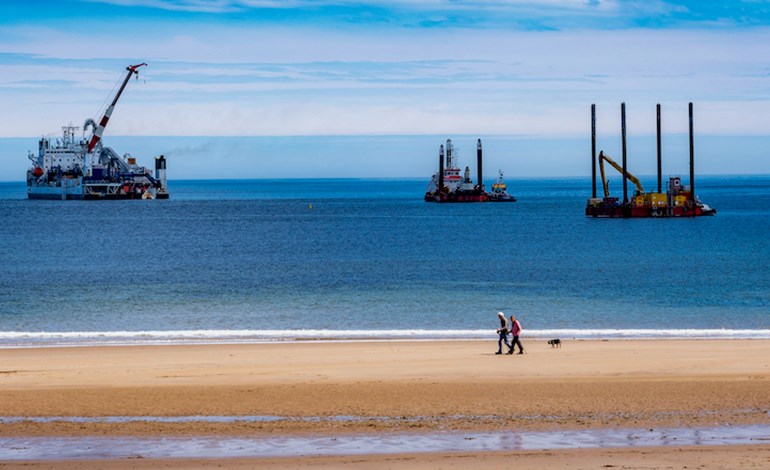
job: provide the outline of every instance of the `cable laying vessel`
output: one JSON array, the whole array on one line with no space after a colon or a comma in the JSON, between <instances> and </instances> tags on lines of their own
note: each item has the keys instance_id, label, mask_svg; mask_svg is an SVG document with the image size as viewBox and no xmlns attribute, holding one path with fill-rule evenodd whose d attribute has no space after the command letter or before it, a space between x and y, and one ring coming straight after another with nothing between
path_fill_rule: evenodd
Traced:
<instances>
[{"instance_id":1,"label":"cable laying vessel","mask_svg":"<svg viewBox=\"0 0 770 470\"><path fill-rule=\"evenodd\" d=\"M113 111L130 78L138 75L138 69L148 64L143 63L126 67L127 74L98 125L90 118L84 122L82 139L76 136L79 127L70 125L62 127L62 136L59 140L44 137L39 140L37 155L29 152L28 157L33 166L27 171L28 199L86 199L97 200L120 199L168 199L169 195L166 183L166 158L162 155L155 158L155 172L136 163L136 159L129 154L119 156L112 148L103 146L101 137ZM85 134L90 130L90 138Z\"/></svg>"}]
</instances>

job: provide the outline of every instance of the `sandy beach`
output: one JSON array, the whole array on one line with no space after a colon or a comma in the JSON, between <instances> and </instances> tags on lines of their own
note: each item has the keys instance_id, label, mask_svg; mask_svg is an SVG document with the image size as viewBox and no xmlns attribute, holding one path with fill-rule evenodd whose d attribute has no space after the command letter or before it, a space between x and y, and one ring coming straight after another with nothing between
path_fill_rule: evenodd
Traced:
<instances>
[{"instance_id":1,"label":"sandy beach","mask_svg":"<svg viewBox=\"0 0 770 470\"><path fill-rule=\"evenodd\" d=\"M770 425L770 340L565 341L561 349L550 348L544 341L525 341L527 355L494 355L496 341L488 341L354 342L310 342L263 344L86 347L78 348L29 348L0 350L0 417L201 416L268 416L321 419L223 422L159 422L138 420L129 422L15 421L0 425L0 437L59 436L214 436L337 435L376 433L418 433L442 431L481 431L691 427L750 424ZM468 458L489 468L506 467L512 457L535 468L561 468L567 461L586 469L619 462L638 462L627 468L656 468L657 464L680 468L698 461L708 468L770 467L770 443L753 446L686 447L658 449L584 449L548 451L461 453L342 457L239 459L228 460L228 467L259 465L278 468L311 465L315 467L398 468L468 468ZM158 467L161 461L144 460L98 462L100 468ZM206 468L222 461L186 460L162 461L169 468ZM97 462L65 462L72 468L94 468ZM356 417L352 420L327 419L341 416ZM41 469L52 462L39 462Z\"/></svg>"}]
</instances>

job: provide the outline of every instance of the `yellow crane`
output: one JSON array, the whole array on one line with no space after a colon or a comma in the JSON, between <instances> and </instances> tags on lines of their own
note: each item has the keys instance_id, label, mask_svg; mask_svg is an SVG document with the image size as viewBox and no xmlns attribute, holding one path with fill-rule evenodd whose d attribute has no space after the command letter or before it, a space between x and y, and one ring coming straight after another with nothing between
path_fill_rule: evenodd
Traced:
<instances>
[{"instance_id":1,"label":"yellow crane","mask_svg":"<svg viewBox=\"0 0 770 470\"><path fill-rule=\"evenodd\" d=\"M642 185L638 178L632 174L626 171L624 176L635 185L636 189L632 201L634 206L641 207L661 208L668 206L667 195L663 193L645 193ZM609 184L605 175L604 164L605 160L608 163L620 173L623 174L623 168L607 155L600 151L599 157L601 178L603 183L604 193L605 198L609 198Z\"/></svg>"},{"instance_id":2,"label":"yellow crane","mask_svg":"<svg viewBox=\"0 0 770 470\"><path fill-rule=\"evenodd\" d=\"M606 198L610 197L609 188L609 183L606 177L604 167L604 161L608 163L620 173L623 174L623 168L607 155L600 151L599 156L599 160L600 172L603 184L604 196ZM626 171L624 176L635 185L637 189L637 196L645 193L640 180L632 174Z\"/></svg>"}]
</instances>

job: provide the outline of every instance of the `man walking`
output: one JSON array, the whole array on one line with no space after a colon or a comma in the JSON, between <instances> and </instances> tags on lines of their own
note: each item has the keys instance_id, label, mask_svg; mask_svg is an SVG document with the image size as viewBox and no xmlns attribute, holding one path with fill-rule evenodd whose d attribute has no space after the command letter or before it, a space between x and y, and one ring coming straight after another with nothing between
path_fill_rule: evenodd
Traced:
<instances>
[{"instance_id":1,"label":"man walking","mask_svg":"<svg viewBox=\"0 0 770 470\"><path fill-rule=\"evenodd\" d=\"M498 312L498 317L500 321L500 328L496 330L499 336L498 345L498 351L494 354L502 354L502 346L503 342L511 351L512 347L509 343L507 337L509 332L507 322L505 316L503 312Z\"/></svg>"}]
</instances>

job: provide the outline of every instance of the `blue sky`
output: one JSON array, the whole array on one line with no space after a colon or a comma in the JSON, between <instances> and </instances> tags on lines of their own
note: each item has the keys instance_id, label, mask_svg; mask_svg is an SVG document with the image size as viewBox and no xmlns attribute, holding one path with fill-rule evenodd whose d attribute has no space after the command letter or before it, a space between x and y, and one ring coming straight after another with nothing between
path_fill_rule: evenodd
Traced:
<instances>
[{"instance_id":1,"label":"blue sky","mask_svg":"<svg viewBox=\"0 0 770 470\"><path fill-rule=\"evenodd\" d=\"M147 61L138 81L131 82L104 136L135 136L137 149L116 149L120 153L150 151L141 138L167 136L232 138L244 136L425 136L430 149L452 136L504 136L542 141L588 137L590 103L597 103L600 137L616 148L619 137L619 102L627 102L629 134L643 136L655 132L654 104L664 106L664 131L673 136L687 131L687 101L695 102L698 136L753 136L750 147L739 149L757 173L770 173L763 137L770 139L770 0L703 1L629 0L368 0L94 0L28 1L5 0L0 7L0 139L56 134L62 125L98 117L126 65ZM424 167L411 138L408 147L388 149L405 176L425 175L433 166ZM572 159L584 157L585 148L556 151L548 145L550 173L562 161L565 175L576 172ZM202 162L185 160L182 148L158 149L178 156L177 170L188 177L208 174ZM0 143L0 167L13 173L26 166L26 159ZM298 175L292 154L287 154L282 166L270 169L269 177ZM259 152L238 162L259 178ZM373 166L363 157L353 166L359 176L373 176ZM333 177L343 163L310 170ZM715 163L705 172L731 172ZM382 158L373 150L371 159Z\"/></svg>"}]
</instances>

